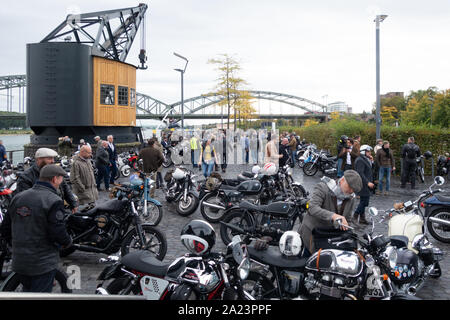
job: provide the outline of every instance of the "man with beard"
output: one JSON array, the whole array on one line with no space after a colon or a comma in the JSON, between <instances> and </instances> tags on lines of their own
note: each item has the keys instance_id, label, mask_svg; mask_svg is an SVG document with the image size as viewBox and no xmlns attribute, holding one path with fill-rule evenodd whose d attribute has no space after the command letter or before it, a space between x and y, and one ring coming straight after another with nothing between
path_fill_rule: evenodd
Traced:
<instances>
[{"instance_id":1,"label":"man with beard","mask_svg":"<svg viewBox=\"0 0 450 320\"><path fill-rule=\"evenodd\" d=\"M351 217L356 200L353 192L359 192L362 187L362 182L361 178L357 172L353 170L347 170L342 177L336 181L327 177L323 177L321 182L316 185L313 191L309 204L309 208L303 219L299 232L301 236L302 240L305 245L305 251L304 256L308 256L313 253L319 248L314 248L314 242L313 229L318 228L330 229L333 228L333 223L340 218L342 225L341 230L347 230L348 223L347 220L351 221Z\"/></svg>"},{"instance_id":2,"label":"man with beard","mask_svg":"<svg viewBox=\"0 0 450 320\"><path fill-rule=\"evenodd\" d=\"M39 177L40 171L45 165L54 164L54 159L58 154L57 152L51 149L47 148L41 148L36 151L35 156L36 161L33 165L21 174L19 176L17 180L17 186L14 192L14 196L25 190L31 189ZM78 205L77 200L74 195L69 185L63 180L59 187L57 191L63 200L66 201L72 211L76 213Z\"/></svg>"}]
</instances>

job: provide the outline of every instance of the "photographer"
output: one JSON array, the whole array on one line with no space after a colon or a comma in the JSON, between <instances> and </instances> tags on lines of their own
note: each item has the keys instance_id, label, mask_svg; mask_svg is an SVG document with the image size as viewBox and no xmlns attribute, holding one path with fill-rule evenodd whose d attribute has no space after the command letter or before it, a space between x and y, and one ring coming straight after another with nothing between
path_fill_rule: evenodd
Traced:
<instances>
[{"instance_id":1,"label":"photographer","mask_svg":"<svg viewBox=\"0 0 450 320\"><path fill-rule=\"evenodd\" d=\"M337 145L337 153L338 157L337 166L337 176L338 178L342 177L343 173L342 168L341 169L342 165L343 159L339 157L343 148L347 146L347 141L348 137L346 135L342 135Z\"/></svg>"}]
</instances>

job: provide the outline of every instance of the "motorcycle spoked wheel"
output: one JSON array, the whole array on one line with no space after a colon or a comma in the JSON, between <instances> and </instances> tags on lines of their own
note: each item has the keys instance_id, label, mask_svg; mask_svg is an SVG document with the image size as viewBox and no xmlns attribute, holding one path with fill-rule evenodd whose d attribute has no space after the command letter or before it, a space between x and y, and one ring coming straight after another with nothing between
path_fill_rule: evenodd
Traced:
<instances>
[{"instance_id":1,"label":"motorcycle spoked wheel","mask_svg":"<svg viewBox=\"0 0 450 320\"><path fill-rule=\"evenodd\" d=\"M304 165L303 170L304 174L308 176L313 176L317 173L318 169L318 167L315 163L311 162L309 162Z\"/></svg>"},{"instance_id":2,"label":"motorcycle spoked wheel","mask_svg":"<svg viewBox=\"0 0 450 320\"><path fill-rule=\"evenodd\" d=\"M203 217L208 221L214 223L219 222L224 217L226 210L225 210L209 207L204 204L205 202L217 205L224 206L224 201L221 195L217 195L216 193L208 193L202 200L200 204L200 211Z\"/></svg>"},{"instance_id":3,"label":"motorcycle spoked wheel","mask_svg":"<svg viewBox=\"0 0 450 320\"><path fill-rule=\"evenodd\" d=\"M123 256L130 252L137 250L147 250L151 252L155 255L155 258L161 261L163 260L166 254L167 250L167 242L166 238L162 232L151 226L147 224L141 226L144 233L145 245L142 245L140 238L137 233L137 227L133 228L127 235L122 242L121 247L121 256Z\"/></svg>"},{"instance_id":4,"label":"motorcycle spoked wheel","mask_svg":"<svg viewBox=\"0 0 450 320\"><path fill-rule=\"evenodd\" d=\"M419 178L419 180L423 183L425 182L424 175L424 171L423 167L419 167L418 170L418 174L417 174Z\"/></svg>"},{"instance_id":5,"label":"motorcycle spoked wheel","mask_svg":"<svg viewBox=\"0 0 450 320\"><path fill-rule=\"evenodd\" d=\"M434 223L428 218L433 217L438 218L443 220L450 221L450 209L446 208L442 208L432 212L427 218L427 226L428 230L432 236L434 238L441 242L446 243L450 243L450 227L436 223Z\"/></svg>"},{"instance_id":6,"label":"motorcycle spoked wheel","mask_svg":"<svg viewBox=\"0 0 450 320\"><path fill-rule=\"evenodd\" d=\"M55 274L55 278L53 284L52 293L72 293L72 290L68 288L67 281L67 275L58 269ZM2 290L0 291L7 292L23 292L23 287L20 281L18 274L14 272L8 277L2 285Z\"/></svg>"},{"instance_id":7,"label":"motorcycle spoked wheel","mask_svg":"<svg viewBox=\"0 0 450 320\"><path fill-rule=\"evenodd\" d=\"M125 177L126 177L130 176L131 172L131 168L129 167L128 167L125 169L120 170L120 173Z\"/></svg>"},{"instance_id":8,"label":"motorcycle spoked wheel","mask_svg":"<svg viewBox=\"0 0 450 320\"><path fill-rule=\"evenodd\" d=\"M252 220L246 215L245 215L243 211L237 208L233 209L226 214L222 221L226 223L232 224L237 226L241 228L247 228L252 226L253 224ZM226 225L221 224L220 229L220 234L223 242L226 246L232 241L232 237L239 234L225 226Z\"/></svg>"},{"instance_id":9,"label":"motorcycle spoked wheel","mask_svg":"<svg viewBox=\"0 0 450 320\"><path fill-rule=\"evenodd\" d=\"M147 201L147 213L143 213L143 205L140 214L144 222L144 223L149 224L153 226L157 226L160 222L163 216L163 211L162 207L157 205L153 202Z\"/></svg>"},{"instance_id":10,"label":"motorcycle spoked wheel","mask_svg":"<svg viewBox=\"0 0 450 320\"><path fill-rule=\"evenodd\" d=\"M191 193L188 193L186 199L186 203L183 199L183 195L177 203L176 212L181 216L188 216L195 212L199 204L199 200L196 196Z\"/></svg>"}]
</instances>

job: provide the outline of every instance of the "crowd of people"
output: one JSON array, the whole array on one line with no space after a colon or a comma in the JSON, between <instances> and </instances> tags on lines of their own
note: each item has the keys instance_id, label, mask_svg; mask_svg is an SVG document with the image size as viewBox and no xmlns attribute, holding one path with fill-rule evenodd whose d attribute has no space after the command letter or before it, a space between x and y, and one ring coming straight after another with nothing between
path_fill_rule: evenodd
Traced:
<instances>
[{"instance_id":1,"label":"crowd of people","mask_svg":"<svg viewBox=\"0 0 450 320\"><path fill-rule=\"evenodd\" d=\"M100 185L104 184L106 191L113 184L116 170L117 149L111 134L105 141L98 136L94 139L97 146L94 159L98 172L96 180L90 160L93 154L91 144L81 139L70 172L71 189L64 178L69 178L63 168L54 164L56 155L72 156L74 147L69 137L60 137L58 152L48 148L41 148L36 151L34 164L18 177L17 188L0 230L3 237L8 241L12 241L13 250L12 267L20 276L25 291L38 292L50 292L58 263L59 249L70 247L72 240L64 227L64 201L73 213L77 212L80 204L94 204L99 197ZM364 213L378 181L378 195L385 189L385 194L389 192L391 172L395 170L395 160L388 141L378 140L375 148L361 142L361 137L357 136L352 139L342 135L337 147L338 163L338 180L327 178L316 184L310 198L309 211L305 216L299 232L309 252L314 252L313 230L318 227L330 226L337 218L341 220L343 230L351 223L367 224ZM263 161L277 163L282 166L290 160L292 166L296 160L296 151L301 139L296 134L286 132L279 135L270 133L261 143L245 134L234 140L233 148L240 146L243 163L258 162L259 151L263 151ZM202 138L194 133L188 141L190 147L192 164L202 170L204 176L208 177L220 164L224 173L229 162L227 158L229 143L225 130L221 130L219 134ZM164 147L169 147L171 138L168 134L163 136L160 143L154 135L139 152L139 158L143 160L143 171L150 174L157 183L157 187L161 187L163 182L161 172L164 159L163 153ZM415 187L415 158L420 155L420 149L414 142L414 138L410 137L402 149L403 169L401 186L405 187L408 175L411 174L411 188ZM357 206L355 194L361 199ZM237 154L232 153L235 160L240 158ZM154 197L154 187L150 196Z\"/></svg>"}]
</instances>

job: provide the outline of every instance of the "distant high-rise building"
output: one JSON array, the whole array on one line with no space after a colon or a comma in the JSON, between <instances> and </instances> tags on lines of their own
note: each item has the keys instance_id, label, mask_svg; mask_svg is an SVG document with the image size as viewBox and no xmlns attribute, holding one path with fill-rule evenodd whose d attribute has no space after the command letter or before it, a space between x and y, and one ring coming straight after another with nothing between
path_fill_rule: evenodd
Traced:
<instances>
[{"instance_id":1,"label":"distant high-rise building","mask_svg":"<svg viewBox=\"0 0 450 320\"><path fill-rule=\"evenodd\" d=\"M381 95L380 94L380 99L383 99L390 98L398 96L403 98L404 96L404 92L388 92L388 93Z\"/></svg>"},{"instance_id":2,"label":"distant high-rise building","mask_svg":"<svg viewBox=\"0 0 450 320\"><path fill-rule=\"evenodd\" d=\"M334 102L327 105L327 111L330 112L351 113L352 112L352 108L347 106L349 105L344 102L340 101L336 101L338 102Z\"/></svg>"}]
</instances>

